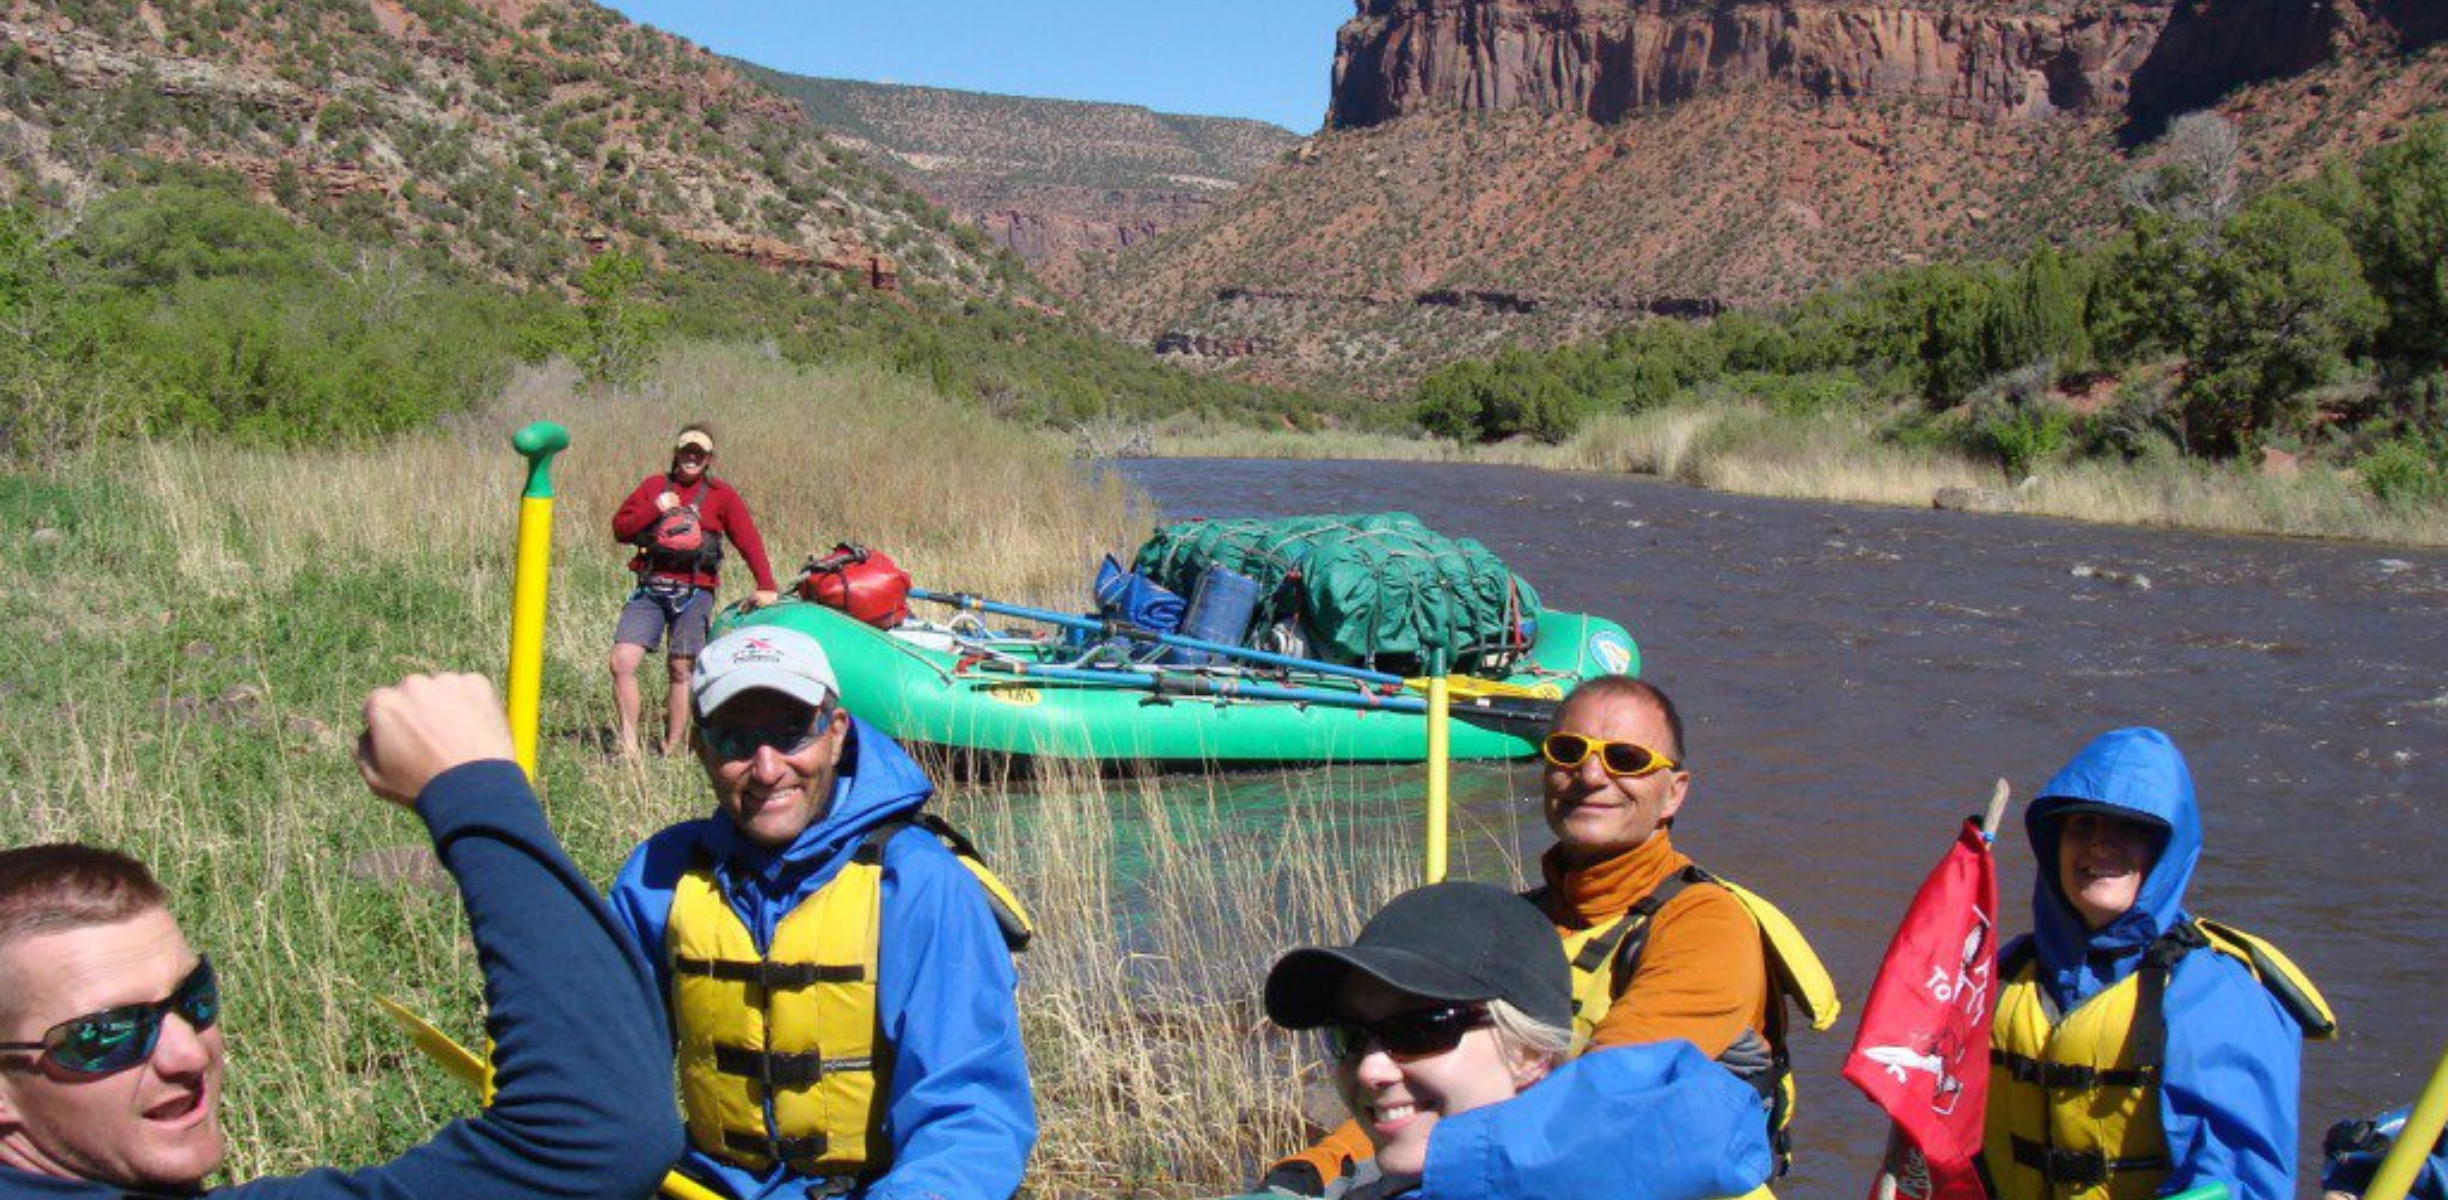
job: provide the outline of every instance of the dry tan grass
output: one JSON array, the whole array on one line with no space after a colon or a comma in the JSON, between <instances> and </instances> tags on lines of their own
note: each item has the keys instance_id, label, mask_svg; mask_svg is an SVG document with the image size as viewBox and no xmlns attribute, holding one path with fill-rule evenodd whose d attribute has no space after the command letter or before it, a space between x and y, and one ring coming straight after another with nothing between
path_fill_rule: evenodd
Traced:
<instances>
[{"instance_id":1,"label":"dry tan grass","mask_svg":"<svg viewBox=\"0 0 2448 1200\"><path fill-rule=\"evenodd\" d=\"M1314 1046L1272 1028L1257 1007L1258 984L1274 954L1293 944L1348 937L1375 905L1413 879L1411 831L1365 822L1334 773L1157 782L1058 771L1030 790L963 794L951 804L990 845L1008 849L997 863L1032 903L1044 934L1022 960L1022 1005L1043 1132L1030 1171L1032 1193L1068 1196L1195 1196L1237 1191L1258 1165L1315 1135L1300 1106L1303 1078L1315 1078ZM1253 795L1268 808L1282 804L1280 820L1249 821Z\"/></svg>"},{"instance_id":2,"label":"dry tan grass","mask_svg":"<svg viewBox=\"0 0 2448 1200\"><path fill-rule=\"evenodd\" d=\"M1882 441L1872 415L1848 412L1789 417L1739 402L1598 416L1560 445L1522 439L1466 448L1441 440L1252 431L1236 439L1155 441L1160 453L1288 458L1366 458L1393 461L1476 461L1545 469L1643 474L1730 493L1925 508L1942 488L1982 490L1995 511L2118 524L2362 540L2409 545L2448 545L2448 508L2382 505L2345 472L2313 468L2291 477L2267 477L2239 466L2184 461L2130 464L2089 461L2049 466L2027 481L2010 481L1995 464L1946 450L1909 448Z\"/></svg>"},{"instance_id":3,"label":"dry tan grass","mask_svg":"<svg viewBox=\"0 0 2448 1200\"><path fill-rule=\"evenodd\" d=\"M1233 426L1213 426L1174 431L1156 430L1148 440L1151 454L1160 457L1399 460L1404 461L1462 461L1477 457L1473 451L1448 441L1387 434L1337 430L1313 432L1290 432Z\"/></svg>"}]
</instances>

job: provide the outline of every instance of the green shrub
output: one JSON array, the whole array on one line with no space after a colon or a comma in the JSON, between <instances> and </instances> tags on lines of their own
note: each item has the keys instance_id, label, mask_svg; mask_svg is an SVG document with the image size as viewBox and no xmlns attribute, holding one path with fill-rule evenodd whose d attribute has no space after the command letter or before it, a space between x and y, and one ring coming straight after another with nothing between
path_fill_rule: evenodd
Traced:
<instances>
[{"instance_id":1,"label":"green shrub","mask_svg":"<svg viewBox=\"0 0 2448 1200\"><path fill-rule=\"evenodd\" d=\"M2071 443L2072 420L2061 410L2021 406L2005 417L1988 420L1977 427L1976 437L2012 477L2029 477L2037 468L2063 458Z\"/></svg>"},{"instance_id":2,"label":"green shrub","mask_svg":"<svg viewBox=\"0 0 2448 1200\"><path fill-rule=\"evenodd\" d=\"M2354 465L2358 476L2374 497L2383 503L2403 506L2448 504L2448 438L2436 432L2429 436L2402 435L2373 447Z\"/></svg>"},{"instance_id":3,"label":"green shrub","mask_svg":"<svg viewBox=\"0 0 2448 1200\"><path fill-rule=\"evenodd\" d=\"M1747 372L1726 376L1722 382L1730 390L1759 400L1772 410L1785 415L1800 416L1860 406L1868 396L1862 382L1851 370L1829 370L1795 374Z\"/></svg>"}]
</instances>

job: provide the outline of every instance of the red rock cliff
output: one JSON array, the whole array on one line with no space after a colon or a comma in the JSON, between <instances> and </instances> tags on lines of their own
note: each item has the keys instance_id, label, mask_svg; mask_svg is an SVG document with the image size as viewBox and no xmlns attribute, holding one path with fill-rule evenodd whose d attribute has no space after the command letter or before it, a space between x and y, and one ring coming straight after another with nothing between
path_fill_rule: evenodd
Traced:
<instances>
[{"instance_id":1,"label":"red rock cliff","mask_svg":"<svg viewBox=\"0 0 2448 1200\"><path fill-rule=\"evenodd\" d=\"M1359 13L1339 31L1330 125L1348 128L1379 124L1414 112L1520 110L1580 114L1603 122L1724 87L1782 83L1827 100L1906 96L1939 102L1950 115L1983 119L2032 119L2060 112L2154 114L2323 59L2347 42L2375 40L2413 44L2443 37L2440 0L1895 0L1879 4L1835 0L1359 0Z\"/></svg>"}]
</instances>

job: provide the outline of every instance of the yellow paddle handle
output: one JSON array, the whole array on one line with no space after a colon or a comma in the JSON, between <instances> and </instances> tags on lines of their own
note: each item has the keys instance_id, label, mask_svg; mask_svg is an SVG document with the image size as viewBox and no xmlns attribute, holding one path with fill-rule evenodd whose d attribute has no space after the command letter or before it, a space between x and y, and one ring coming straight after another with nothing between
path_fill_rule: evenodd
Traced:
<instances>
[{"instance_id":1,"label":"yellow paddle handle","mask_svg":"<svg viewBox=\"0 0 2448 1200\"><path fill-rule=\"evenodd\" d=\"M507 714L512 733L514 758L531 781L535 780L553 511L553 498L531 496L521 499L507 684Z\"/></svg>"}]
</instances>

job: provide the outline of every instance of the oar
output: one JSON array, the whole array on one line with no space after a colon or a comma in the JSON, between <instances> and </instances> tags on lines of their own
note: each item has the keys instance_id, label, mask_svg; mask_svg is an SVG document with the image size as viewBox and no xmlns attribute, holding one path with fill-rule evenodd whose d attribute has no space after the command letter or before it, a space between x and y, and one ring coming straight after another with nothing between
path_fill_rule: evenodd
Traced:
<instances>
[{"instance_id":1,"label":"oar","mask_svg":"<svg viewBox=\"0 0 2448 1200\"><path fill-rule=\"evenodd\" d=\"M1451 699L1442 651L1433 656L1426 705L1426 782L1427 806L1424 845L1424 880L1428 885L1444 882L1448 870L1450 713Z\"/></svg>"},{"instance_id":2,"label":"oar","mask_svg":"<svg viewBox=\"0 0 2448 1200\"><path fill-rule=\"evenodd\" d=\"M550 475L551 459L570 444L570 433L561 425L540 420L521 429L512 438L513 447L528 460L528 473L520 507L509 660L506 683L508 719L512 731L514 758L531 781L535 780L545 622L554 496Z\"/></svg>"},{"instance_id":3,"label":"oar","mask_svg":"<svg viewBox=\"0 0 2448 1200\"><path fill-rule=\"evenodd\" d=\"M1429 685L1428 679L1409 679L1389 673L1275 653L1231 644L1154 631L1127 622L1082 616L998 602L962 593L944 593L913 587L909 597L947 605L966 611L979 611L1045 623L1077 630L1203 652L1254 663L1343 678L1388 687L1424 692ZM1554 699L1531 688L1473 677L1457 677L1448 681L1457 694L1509 696L1524 699Z\"/></svg>"},{"instance_id":4,"label":"oar","mask_svg":"<svg viewBox=\"0 0 2448 1200\"><path fill-rule=\"evenodd\" d=\"M409 1034L413 1043L448 1074L482 1093L487 1104L491 1101L491 1068L485 1059L460 1044L426 1020L390 997L377 995L376 999L381 1009ZM660 1185L660 1193L675 1200L724 1200L719 1194L674 1171L667 1173Z\"/></svg>"},{"instance_id":5,"label":"oar","mask_svg":"<svg viewBox=\"0 0 2448 1200\"><path fill-rule=\"evenodd\" d=\"M2443 1055L2399 1130L2392 1145L2363 1194L2366 1200L2404 1200L2448 1120L2448 1055Z\"/></svg>"},{"instance_id":6,"label":"oar","mask_svg":"<svg viewBox=\"0 0 2448 1200\"><path fill-rule=\"evenodd\" d=\"M491 1088L490 1067L486 1060L458 1043L429 1022L389 996L376 995L375 999L382 1010L409 1035L414 1045L449 1074L466 1085L489 1096Z\"/></svg>"},{"instance_id":7,"label":"oar","mask_svg":"<svg viewBox=\"0 0 2448 1200\"><path fill-rule=\"evenodd\" d=\"M1150 692L1161 696L1283 702L1412 715L1426 714L1428 703L1415 697L1309 687L1294 687L1255 683L1229 676L1052 667L988 658L971 665L972 670L1015 677ZM1534 725L1550 721L1559 701L1482 697L1457 699L1453 706L1455 716L1481 724Z\"/></svg>"}]
</instances>

